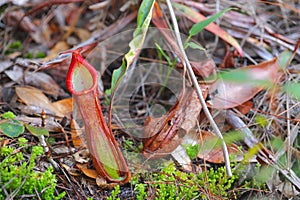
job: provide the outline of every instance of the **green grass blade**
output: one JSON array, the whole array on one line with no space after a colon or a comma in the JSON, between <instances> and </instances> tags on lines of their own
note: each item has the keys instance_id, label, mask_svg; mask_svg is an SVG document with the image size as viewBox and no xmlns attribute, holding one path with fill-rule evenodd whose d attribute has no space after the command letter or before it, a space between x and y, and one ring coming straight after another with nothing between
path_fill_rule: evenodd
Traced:
<instances>
[{"instance_id":1,"label":"green grass blade","mask_svg":"<svg viewBox=\"0 0 300 200\"><path fill-rule=\"evenodd\" d=\"M189 32L190 36L193 36L199 33L200 32L207 26L218 18L225 13L232 9L233 8L230 8L226 9L217 13L214 15L200 22L193 25Z\"/></svg>"}]
</instances>

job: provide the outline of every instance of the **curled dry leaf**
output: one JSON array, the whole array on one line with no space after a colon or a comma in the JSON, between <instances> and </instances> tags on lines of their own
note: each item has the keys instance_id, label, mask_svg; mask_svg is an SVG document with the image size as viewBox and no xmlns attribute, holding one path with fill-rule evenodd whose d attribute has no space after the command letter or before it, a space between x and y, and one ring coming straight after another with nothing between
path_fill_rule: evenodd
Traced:
<instances>
[{"instance_id":1,"label":"curled dry leaf","mask_svg":"<svg viewBox=\"0 0 300 200\"><path fill-rule=\"evenodd\" d=\"M283 71L291 57L291 52L283 52L278 58L276 57L269 61L263 62L257 65L251 65L237 69L227 72L220 76L221 78L216 81L210 88L210 93L212 98L211 102L208 106L212 107L216 109L226 109L235 107L242 104L255 96L259 92L265 88L269 88L279 82L282 75L283 75Z\"/></svg>"},{"instance_id":2,"label":"curled dry leaf","mask_svg":"<svg viewBox=\"0 0 300 200\"><path fill-rule=\"evenodd\" d=\"M56 116L62 117L64 116L52 103L45 95L41 90L32 87L24 86L22 87L16 87L16 93L20 100L27 105L32 105L43 108L45 110L49 110L55 113Z\"/></svg>"},{"instance_id":3,"label":"curled dry leaf","mask_svg":"<svg viewBox=\"0 0 300 200\"><path fill-rule=\"evenodd\" d=\"M153 157L158 158L169 154L177 148L177 146L181 144L183 138L189 131L195 127L197 120L199 114L202 108L197 95L195 91L191 88L185 88L181 93L179 99L176 103L170 110L168 113L159 118L148 118L145 123L144 134L144 138L143 145L144 143L143 154L147 157ZM207 96L207 91L206 86L201 85L204 98Z\"/></svg>"},{"instance_id":4,"label":"curled dry leaf","mask_svg":"<svg viewBox=\"0 0 300 200\"><path fill-rule=\"evenodd\" d=\"M237 111L238 109L240 113L245 115L246 114L250 111L253 105L252 101L246 101L246 102L236 107L237 109Z\"/></svg>"}]
</instances>

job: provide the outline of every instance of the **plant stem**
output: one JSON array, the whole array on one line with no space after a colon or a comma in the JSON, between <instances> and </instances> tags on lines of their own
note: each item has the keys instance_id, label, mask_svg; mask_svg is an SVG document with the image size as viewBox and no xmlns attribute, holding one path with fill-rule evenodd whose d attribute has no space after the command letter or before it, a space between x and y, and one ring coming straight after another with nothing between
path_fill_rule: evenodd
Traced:
<instances>
[{"instance_id":1,"label":"plant stem","mask_svg":"<svg viewBox=\"0 0 300 200\"><path fill-rule=\"evenodd\" d=\"M224 157L226 169L228 177L232 177L232 174L230 166L230 162L227 147L222 135L211 114L210 113L206 105L205 99L203 97L202 92L198 84L197 79L193 71L188 58L185 52L181 38L179 32L178 24L176 18L172 5L170 1L171 0L166 0L168 8L170 12L172 21L174 28L176 38L181 52L184 58L182 62L184 66L185 67L186 67L189 74L192 80L193 84L195 88L201 104L204 112L214 130L217 135L222 141L222 146Z\"/></svg>"}]
</instances>

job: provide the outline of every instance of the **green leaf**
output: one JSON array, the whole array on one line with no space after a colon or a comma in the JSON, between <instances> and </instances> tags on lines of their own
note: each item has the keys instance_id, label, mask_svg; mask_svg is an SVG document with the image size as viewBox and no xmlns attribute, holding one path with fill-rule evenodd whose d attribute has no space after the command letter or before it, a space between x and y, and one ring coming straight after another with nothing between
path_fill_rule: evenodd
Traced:
<instances>
[{"instance_id":1,"label":"green leaf","mask_svg":"<svg viewBox=\"0 0 300 200\"><path fill-rule=\"evenodd\" d=\"M42 135L49 136L49 133L47 129L43 127L39 127L28 125L30 124L25 124L26 129L33 135L37 137L42 136Z\"/></svg>"},{"instance_id":2,"label":"green leaf","mask_svg":"<svg viewBox=\"0 0 300 200\"><path fill-rule=\"evenodd\" d=\"M191 159L193 159L197 158L197 156L199 152L200 149L199 144L191 145L193 144L187 144L189 145L185 145L184 147L188 155Z\"/></svg>"},{"instance_id":3,"label":"green leaf","mask_svg":"<svg viewBox=\"0 0 300 200\"><path fill-rule=\"evenodd\" d=\"M155 2L154 0L143 0L139 9L137 19L137 28L141 28L146 21L150 19L148 19L146 18L149 18L149 13L151 13L150 20L151 20L152 14L152 9Z\"/></svg>"},{"instance_id":4,"label":"green leaf","mask_svg":"<svg viewBox=\"0 0 300 200\"><path fill-rule=\"evenodd\" d=\"M219 17L225 13L232 9L233 8L230 8L226 9L202 21L193 25L189 32L189 35L192 36L193 36L199 33L200 32L207 26L214 21Z\"/></svg>"},{"instance_id":5,"label":"green leaf","mask_svg":"<svg viewBox=\"0 0 300 200\"><path fill-rule=\"evenodd\" d=\"M106 91L106 94L114 95L113 94L117 87L120 82L121 82L124 75L127 69L126 64L127 63L123 60L121 67L113 71L111 87L110 89Z\"/></svg>"},{"instance_id":6,"label":"green leaf","mask_svg":"<svg viewBox=\"0 0 300 200\"><path fill-rule=\"evenodd\" d=\"M24 131L24 127L22 123L20 121L16 120L4 120L0 125L0 132L1 132L7 136L12 138L17 137L23 133Z\"/></svg>"},{"instance_id":7,"label":"green leaf","mask_svg":"<svg viewBox=\"0 0 300 200\"><path fill-rule=\"evenodd\" d=\"M200 45L193 42L188 42L187 44L186 42L186 47L191 47L189 48L202 50L204 51L206 49L204 48Z\"/></svg>"},{"instance_id":8,"label":"green leaf","mask_svg":"<svg viewBox=\"0 0 300 200\"><path fill-rule=\"evenodd\" d=\"M126 72L128 68L132 63L135 58L138 54L141 49L145 39L152 16L152 12L155 1L156 0L143 0L139 9L137 20L137 26L133 34L133 38L129 44L130 49L129 51L124 57L121 67L113 72L112 78L111 91L112 98L117 87L122 80L122 79Z\"/></svg>"},{"instance_id":9,"label":"green leaf","mask_svg":"<svg viewBox=\"0 0 300 200\"><path fill-rule=\"evenodd\" d=\"M15 114L10 111L4 113L0 116L4 119L13 119L17 116L13 115Z\"/></svg>"},{"instance_id":10,"label":"green leaf","mask_svg":"<svg viewBox=\"0 0 300 200\"><path fill-rule=\"evenodd\" d=\"M300 100L300 83L287 83L289 84L285 84L282 89L287 93L293 98L298 99L296 100Z\"/></svg>"},{"instance_id":11,"label":"green leaf","mask_svg":"<svg viewBox=\"0 0 300 200\"><path fill-rule=\"evenodd\" d=\"M212 23L207 26L204 28L208 31L219 37L226 42L231 45L238 51L241 56L243 55L243 52L241 47L237 41L227 32L222 29L217 25L213 23ZM176 3L172 3L175 9L185 17L187 18L191 21L195 23L198 23L202 21L205 21L207 18L198 12L189 7L182 4ZM193 36L191 35L190 34L186 42L185 43Z\"/></svg>"}]
</instances>

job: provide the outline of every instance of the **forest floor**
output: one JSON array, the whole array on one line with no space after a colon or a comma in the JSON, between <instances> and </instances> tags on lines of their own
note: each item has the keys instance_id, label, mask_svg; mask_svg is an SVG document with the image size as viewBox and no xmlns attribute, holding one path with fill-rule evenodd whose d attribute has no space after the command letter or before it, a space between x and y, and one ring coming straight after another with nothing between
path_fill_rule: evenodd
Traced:
<instances>
[{"instance_id":1,"label":"forest floor","mask_svg":"<svg viewBox=\"0 0 300 200\"><path fill-rule=\"evenodd\" d=\"M138 12L142 1L90 0L43 1L39 0L1 0L0 8L0 199L51 199L55 197L66 199L300 199L300 136L299 132L300 104L300 52L298 48L300 40L300 3L296 1L195 1L173 0L173 5L176 23L171 16L172 12L165 1L157 1L148 18L146 10ZM125 159L132 176L130 181L120 185L103 180L96 172L87 147L84 128L78 111L73 106L72 94L67 90L66 81L71 59L70 54L61 52L79 47L86 49L81 55L99 71L98 91L104 117L107 121L112 110L112 120L110 126ZM135 51L134 58L124 78L115 93L110 92L113 71L121 66L138 22L153 18L141 50ZM172 29L178 25L183 40L191 36L192 40L185 49L205 99L206 105L200 104L194 87L190 87L191 76L183 73L186 69L174 34L164 34L162 28ZM203 107L208 107L219 130L224 136L229 154L232 177L228 176L221 140L216 135L216 129L205 113ZM233 8L219 17L199 33L191 35L192 25L227 8ZM109 108L110 99L114 94L113 109ZM153 131L158 131L159 137L153 136Z\"/></svg>"}]
</instances>

